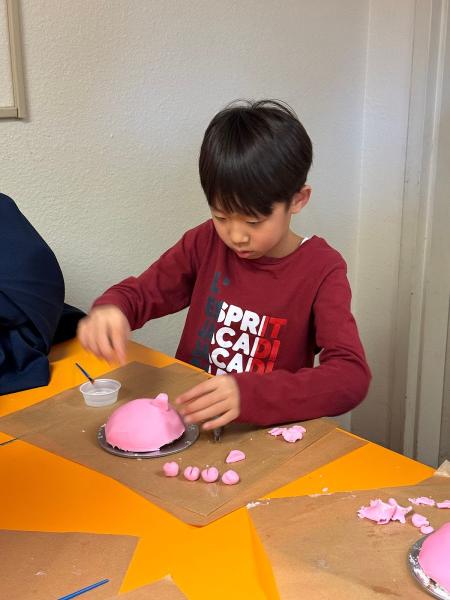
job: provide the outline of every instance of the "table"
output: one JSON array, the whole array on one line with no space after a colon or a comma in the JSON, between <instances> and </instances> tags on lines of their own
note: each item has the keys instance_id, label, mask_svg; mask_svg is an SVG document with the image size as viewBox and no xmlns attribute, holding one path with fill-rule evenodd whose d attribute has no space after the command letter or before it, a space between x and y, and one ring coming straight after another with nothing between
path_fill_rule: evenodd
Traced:
<instances>
[{"instance_id":1,"label":"table","mask_svg":"<svg viewBox=\"0 0 450 600\"><path fill-rule=\"evenodd\" d=\"M0 432L0 480L2 492L0 503L0 529L30 531L105 533L137 536L139 541L121 588L122 593L147 584L170 574L177 585L190 600L241 600L270 600L279 598L268 560L245 508L236 511L203 528L187 525L117 482L91 470ZM271 498L321 493L325 488L330 492L415 484L433 475L433 469L373 443L367 444L269 494ZM83 377L73 363L80 362L95 378L112 369L111 365L85 352L75 339L53 347L50 355L51 379L49 386L0 397L0 417L28 406L83 382ZM130 341L127 360L143 362L159 368L177 362L172 357Z\"/></svg>"}]
</instances>

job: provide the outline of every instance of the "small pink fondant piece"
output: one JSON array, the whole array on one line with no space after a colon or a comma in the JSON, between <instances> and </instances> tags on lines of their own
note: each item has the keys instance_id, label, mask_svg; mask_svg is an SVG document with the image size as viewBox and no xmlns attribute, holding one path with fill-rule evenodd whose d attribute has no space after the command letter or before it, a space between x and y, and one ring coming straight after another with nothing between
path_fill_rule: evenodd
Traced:
<instances>
[{"instance_id":1,"label":"small pink fondant piece","mask_svg":"<svg viewBox=\"0 0 450 600\"><path fill-rule=\"evenodd\" d=\"M417 505L421 505L434 506L436 502L432 499L428 497L419 497L417 498L409 498L408 500L414 504Z\"/></svg>"},{"instance_id":2,"label":"small pink fondant piece","mask_svg":"<svg viewBox=\"0 0 450 600\"><path fill-rule=\"evenodd\" d=\"M381 499L370 500L370 506L366 507L362 506L357 515L361 518L366 518L375 521L379 524L385 524L391 521L398 521L403 524L406 522L405 516L412 510L411 506L406 507L400 506L394 498L390 498L387 503L382 502Z\"/></svg>"},{"instance_id":3,"label":"small pink fondant piece","mask_svg":"<svg viewBox=\"0 0 450 600\"><path fill-rule=\"evenodd\" d=\"M231 463L238 462L245 459L246 457L245 453L239 450L232 450L228 455L226 458L226 463Z\"/></svg>"},{"instance_id":4,"label":"small pink fondant piece","mask_svg":"<svg viewBox=\"0 0 450 600\"><path fill-rule=\"evenodd\" d=\"M279 427L275 427L268 432L270 435L277 436L282 434L282 432L287 428Z\"/></svg>"},{"instance_id":5,"label":"small pink fondant piece","mask_svg":"<svg viewBox=\"0 0 450 600\"><path fill-rule=\"evenodd\" d=\"M444 501L436 503L437 508L442 509L450 509L450 500L444 500Z\"/></svg>"},{"instance_id":6,"label":"small pink fondant piece","mask_svg":"<svg viewBox=\"0 0 450 600\"><path fill-rule=\"evenodd\" d=\"M224 484L228 485L232 485L237 484L240 480L238 473L237 473L233 470L228 470L223 474L221 479Z\"/></svg>"},{"instance_id":7,"label":"small pink fondant piece","mask_svg":"<svg viewBox=\"0 0 450 600\"><path fill-rule=\"evenodd\" d=\"M213 467L208 467L210 468L203 469L201 473L201 477L205 482L210 483L217 481L217 480L219 476L219 472L217 468Z\"/></svg>"},{"instance_id":8,"label":"small pink fondant piece","mask_svg":"<svg viewBox=\"0 0 450 600\"><path fill-rule=\"evenodd\" d=\"M406 522L405 516L412 510L412 506L404 507L398 504L394 498L389 498L388 503L395 507L395 511L391 518L391 521L398 521L403 524Z\"/></svg>"},{"instance_id":9,"label":"small pink fondant piece","mask_svg":"<svg viewBox=\"0 0 450 600\"><path fill-rule=\"evenodd\" d=\"M389 522L394 514L396 510L396 506L391 504L382 502L381 499L370 500L370 506L368 507L363 506L358 512L358 516L361 518L366 518L375 521L379 524L385 524Z\"/></svg>"},{"instance_id":10,"label":"small pink fondant piece","mask_svg":"<svg viewBox=\"0 0 450 600\"><path fill-rule=\"evenodd\" d=\"M412 523L415 527L420 528L424 526L428 526L430 524L429 523L428 519L424 516L418 513L415 513L412 517Z\"/></svg>"},{"instance_id":11,"label":"small pink fondant piece","mask_svg":"<svg viewBox=\"0 0 450 600\"><path fill-rule=\"evenodd\" d=\"M285 441L292 443L297 441L303 438L303 432L298 429L295 427L291 427L282 432L282 436Z\"/></svg>"},{"instance_id":12,"label":"small pink fondant piece","mask_svg":"<svg viewBox=\"0 0 450 600\"><path fill-rule=\"evenodd\" d=\"M191 481L195 481L199 479L200 475L200 470L198 467L194 466L189 466L185 468L184 472L184 476L187 480Z\"/></svg>"},{"instance_id":13,"label":"small pink fondant piece","mask_svg":"<svg viewBox=\"0 0 450 600\"><path fill-rule=\"evenodd\" d=\"M304 427L300 425L294 425L290 427L276 427L269 431L268 433L274 436L278 436L281 435L285 441L290 442L295 442L303 438L303 434L307 431Z\"/></svg>"},{"instance_id":14,"label":"small pink fondant piece","mask_svg":"<svg viewBox=\"0 0 450 600\"><path fill-rule=\"evenodd\" d=\"M302 433L306 433L306 428L300 425L294 425L290 428L292 429L300 431Z\"/></svg>"},{"instance_id":15,"label":"small pink fondant piece","mask_svg":"<svg viewBox=\"0 0 450 600\"><path fill-rule=\"evenodd\" d=\"M421 533L426 534L424 535L432 533L434 530L434 528L433 527L428 525L429 526L422 526L420 529Z\"/></svg>"},{"instance_id":16,"label":"small pink fondant piece","mask_svg":"<svg viewBox=\"0 0 450 600\"><path fill-rule=\"evenodd\" d=\"M158 407L165 411L168 411L169 409L168 395L165 393L159 393L155 398L153 404Z\"/></svg>"},{"instance_id":17,"label":"small pink fondant piece","mask_svg":"<svg viewBox=\"0 0 450 600\"><path fill-rule=\"evenodd\" d=\"M167 477L175 477L178 475L179 471L179 467L178 463L174 462L168 462L163 465L163 469L164 473Z\"/></svg>"}]
</instances>

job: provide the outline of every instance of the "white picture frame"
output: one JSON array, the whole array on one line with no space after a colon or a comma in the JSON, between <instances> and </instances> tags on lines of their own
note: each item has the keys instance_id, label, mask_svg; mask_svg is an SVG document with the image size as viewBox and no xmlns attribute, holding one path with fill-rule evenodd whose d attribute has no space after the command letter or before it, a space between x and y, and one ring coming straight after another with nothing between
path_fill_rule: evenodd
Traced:
<instances>
[{"instance_id":1,"label":"white picture frame","mask_svg":"<svg viewBox=\"0 0 450 600\"><path fill-rule=\"evenodd\" d=\"M6 4L6 29L9 39L9 59L11 71L11 81L13 101L12 105L6 106L0 106L0 118L13 118L22 119L26 117L25 90L23 72L22 49L19 10L19 0L4 0Z\"/></svg>"}]
</instances>

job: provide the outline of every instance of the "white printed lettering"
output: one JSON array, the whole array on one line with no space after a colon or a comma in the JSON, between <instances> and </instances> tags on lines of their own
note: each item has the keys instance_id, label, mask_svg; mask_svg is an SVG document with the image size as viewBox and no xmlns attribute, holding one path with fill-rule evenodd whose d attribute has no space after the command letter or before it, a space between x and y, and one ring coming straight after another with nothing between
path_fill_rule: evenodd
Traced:
<instances>
[{"instance_id":1,"label":"white printed lettering","mask_svg":"<svg viewBox=\"0 0 450 600\"><path fill-rule=\"evenodd\" d=\"M238 351L242 351L245 355L249 355L250 346L249 335L246 333L242 333L240 337L238 339L234 344L232 348L232 350L236 352Z\"/></svg>"},{"instance_id":2,"label":"white printed lettering","mask_svg":"<svg viewBox=\"0 0 450 600\"><path fill-rule=\"evenodd\" d=\"M257 327L259 325L260 319L259 315L257 313L247 310L245 310L242 320L241 327L242 332L248 331L256 336L258 334Z\"/></svg>"},{"instance_id":3,"label":"white printed lettering","mask_svg":"<svg viewBox=\"0 0 450 600\"><path fill-rule=\"evenodd\" d=\"M225 363L220 361L218 357L222 357L227 358L229 355L229 351L221 348L217 348L212 351L211 356L212 363L216 365L218 367L222 369L226 369L226 365Z\"/></svg>"},{"instance_id":4,"label":"white printed lettering","mask_svg":"<svg viewBox=\"0 0 450 600\"><path fill-rule=\"evenodd\" d=\"M223 302L221 308L217 322L220 323L225 319L226 312L225 312L228 307L228 304L225 302Z\"/></svg>"},{"instance_id":5,"label":"white printed lettering","mask_svg":"<svg viewBox=\"0 0 450 600\"><path fill-rule=\"evenodd\" d=\"M230 305L229 307L224 321L224 325L228 326L232 323L234 322L236 323L241 321L243 316L243 312L241 308L237 306L233 305Z\"/></svg>"},{"instance_id":6,"label":"white printed lettering","mask_svg":"<svg viewBox=\"0 0 450 600\"><path fill-rule=\"evenodd\" d=\"M217 344L224 348L232 347L233 343L231 340L225 340L223 336L227 334L234 337L235 333L233 329L229 327L221 327L223 328L218 329L215 336L217 341Z\"/></svg>"},{"instance_id":7,"label":"white printed lettering","mask_svg":"<svg viewBox=\"0 0 450 600\"><path fill-rule=\"evenodd\" d=\"M226 368L227 372L230 372L235 371L239 373L243 372L243 364L242 355L238 353L236 353L232 359L228 364Z\"/></svg>"}]
</instances>

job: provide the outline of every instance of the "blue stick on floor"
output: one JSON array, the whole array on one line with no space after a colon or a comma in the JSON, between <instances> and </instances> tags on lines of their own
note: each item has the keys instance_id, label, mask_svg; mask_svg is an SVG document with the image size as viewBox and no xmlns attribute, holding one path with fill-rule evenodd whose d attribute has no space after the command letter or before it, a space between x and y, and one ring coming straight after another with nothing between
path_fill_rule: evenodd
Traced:
<instances>
[{"instance_id":1,"label":"blue stick on floor","mask_svg":"<svg viewBox=\"0 0 450 600\"><path fill-rule=\"evenodd\" d=\"M98 582L88 586L84 588L69 594L62 597L58 598L58 600L69 600L78 596L82 594L98 587L105 584L105 583L109 582L109 579L105 579Z\"/></svg>"}]
</instances>

